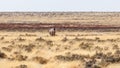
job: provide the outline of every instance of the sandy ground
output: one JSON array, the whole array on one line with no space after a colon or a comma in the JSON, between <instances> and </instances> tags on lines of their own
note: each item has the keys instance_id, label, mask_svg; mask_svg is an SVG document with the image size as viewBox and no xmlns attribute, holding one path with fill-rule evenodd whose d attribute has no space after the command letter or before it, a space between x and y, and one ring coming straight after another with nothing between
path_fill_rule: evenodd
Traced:
<instances>
[{"instance_id":1,"label":"sandy ground","mask_svg":"<svg viewBox=\"0 0 120 68\"><path fill-rule=\"evenodd\" d=\"M50 36L48 32L19 32L15 31L11 32L5 31L0 31L0 68L88 68L84 66L86 66L86 62L90 60L89 59L97 53L95 52L101 52L105 54L106 55L108 55L108 53L111 55L115 55L116 50L119 50L120 38L120 32L77 32L79 31L73 32L66 32L68 31L62 32L57 32L56 36ZM102 65L103 62L101 60L100 68L120 68L119 62L104 62L108 65ZM80 57L81 55L83 59L79 59L76 57L75 56L71 58L70 56L74 54ZM62 58L58 58L58 56L62 56ZM66 57L68 58L65 58Z\"/></svg>"}]
</instances>

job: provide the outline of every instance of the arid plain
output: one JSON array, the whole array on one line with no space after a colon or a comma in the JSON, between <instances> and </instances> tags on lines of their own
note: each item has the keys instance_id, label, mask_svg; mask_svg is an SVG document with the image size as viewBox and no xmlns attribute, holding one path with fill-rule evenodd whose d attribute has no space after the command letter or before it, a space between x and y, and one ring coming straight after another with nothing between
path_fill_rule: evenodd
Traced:
<instances>
[{"instance_id":1,"label":"arid plain","mask_svg":"<svg viewBox=\"0 0 120 68\"><path fill-rule=\"evenodd\" d=\"M120 68L120 34L119 30L120 24L120 13L118 12L67 12L43 12L39 13L33 12L27 12L21 13L16 12L12 13L4 12L0 14L0 22L3 23L9 23L7 24L14 23L44 23L51 24L52 22L52 26L56 26L54 24L58 23L61 24L88 25L93 27L95 28L88 28L82 29L78 27L74 28L63 28L63 26L56 28L56 35L54 36L49 35L49 34L48 30L52 27L48 28L48 27L43 29L42 27L38 29L34 28L34 30L32 27L28 28L30 26L24 26L27 28L19 27L21 29L14 29L6 28L4 29L4 26L0 26L0 68ZM110 28L101 28L103 27L97 28L93 26L109 26L111 27ZM16 27L15 24L13 27L17 28ZM8 25L5 27L9 27ZM111 26L115 26L113 27L112 28ZM71 25L67 26L68 27Z\"/></svg>"}]
</instances>

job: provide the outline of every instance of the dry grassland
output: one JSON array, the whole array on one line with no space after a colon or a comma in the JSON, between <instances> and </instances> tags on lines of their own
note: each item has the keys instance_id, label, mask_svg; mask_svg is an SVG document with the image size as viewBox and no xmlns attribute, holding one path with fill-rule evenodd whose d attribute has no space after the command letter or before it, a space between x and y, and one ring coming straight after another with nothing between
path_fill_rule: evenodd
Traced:
<instances>
[{"instance_id":1,"label":"dry grassland","mask_svg":"<svg viewBox=\"0 0 120 68\"><path fill-rule=\"evenodd\" d=\"M120 25L119 20L120 22L120 13L118 12L37 12L39 13L33 12L26 12L22 13L16 12L11 13L5 12L1 12L0 15L0 23L70 23L79 24L77 23L82 24L95 24L99 25L97 24L106 25Z\"/></svg>"},{"instance_id":2,"label":"dry grassland","mask_svg":"<svg viewBox=\"0 0 120 68\"><path fill-rule=\"evenodd\" d=\"M93 31L88 29L82 30L74 30L70 28L69 27L69 31L63 28L61 28L62 30L57 31L57 32L55 36L50 36L48 32L48 27L46 30L42 29L35 31L31 29L23 31L15 30L7 31L9 30L0 30L0 68L120 68L120 32L115 32L117 31L112 30L108 32L103 29L102 29L104 32L97 30ZM43 12L39 13L28 12L24 13L17 13L19 12L14 13L10 13L4 12L5 13L0 13L0 23L50 23L61 23L74 24L99 25L113 25L118 26L120 25L119 20L120 22L120 13L108 12L110 13L104 12L100 12L102 13L96 12L82 12L80 13L76 12L72 12L56 13L58 12L51 13L47 13ZM4 26L0 26L3 27L4 29ZM13 26L16 27L16 26L17 25ZM21 25L20 28L22 28Z\"/></svg>"},{"instance_id":3,"label":"dry grassland","mask_svg":"<svg viewBox=\"0 0 120 68\"><path fill-rule=\"evenodd\" d=\"M16 31L12 32L1 31L0 34L0 68L88 68L89 66L89 62L91 62L92 67L89 68L119 68L120 56L120 49L119 51L120 45L119 47L120 41L120 32L112 33L114 32L99 32L101 33L93 32L70 32L70 33L66 31L67 32L58 32L54 37L49 35L48 32L14 32ZM98 67L93 67L96 65Z\"/></svg>"}]
</instances>

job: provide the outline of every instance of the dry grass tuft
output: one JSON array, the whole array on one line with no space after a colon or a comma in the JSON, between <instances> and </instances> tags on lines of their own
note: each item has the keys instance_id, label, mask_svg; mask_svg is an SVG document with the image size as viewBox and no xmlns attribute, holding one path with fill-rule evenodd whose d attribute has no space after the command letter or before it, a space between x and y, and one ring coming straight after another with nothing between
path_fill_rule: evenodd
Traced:
<instances>
[{"instance_id":1,"label":"dry grass tuft","mask_svg":"<svg viewBox=\"0 0 120 68\"><path fill-rule=\"evenodd\" d=\"M0 40L4 40L5 38L3 35L0 39Z\"/></svg>"},{"instance_id":2,"label":"dry grass tuft","mask_svg":"<svg viewBox=\"0 0 120 68\"><path fill-rule=\"evenodd\" d=\"M2 48L4 51L11 52L13 50L10 48L6 47L2 47Z\"/></svg>"},{"instance_id":3,"label":"dry grass tuft","mask_svg":"<svg viewBox=\"0 0 120 68\"><path fill-rule=\"evenodd\" d=\"M0 53L0 58L7 58L7 55L5 53L1 52Z\"/></svg>"},{"instance_id":4,"label":"dry grass tuft","mask_svg":"<svg viewBox=\"0 0 120 68\"><path fill-rule=\"evenodd\" d=\"M40 57L36 56L38 57L33 57L33 60L39 62L41 64L47 64L48 62L48 60L42 57Z\"/></svg>"},{"instance_id":5,"label":"dry grass tuft","mask_svg":"<svg viewBox=\"0 0 120 68\"><path fill-rule=\"evenodd\" d=\"M91 43L87 43L83 42L78 46L82 49L85 49L90 50L91 49L93 44Z\"/></svg>"},{"instance_id":6,"label":"dry grass tuft","mask_svg":"<svg viewBox=\"0 0 120 68\"><path fill-rule=\"evenodd\" d=\"M68 41L67 37L65 37L60 41L64 42Z\"/></svg>"},{"instance_id":7,"label":"dry grass tuft","mask_svg":"<svg viewBox=\"0 0 120 68\"><path fill-rule=\"evenodd\" d=\"M22 55L17 55L14 57L12 57L16 60L20 61L24 61L29 57Z\"/></svg>"},{"instance_id":8,"label":"dry grass tuft","mask_svg":"<svg viewBox=\"0 0 120 68\"><path fill-rule=\"evenodd\" d=\"M20 37L16 39L21 42L25 41L25 39L24 39Z\"/></svg>"},{"instance_id":9,"label":"dry grass tuft","mask_svg":"<svg viewBox=\"0 0 120 68\"><path fill-rule=\"evenodd\" d=\"M24 64L22 65L17 66L14 68L28 68L28 66Z\"/></svg>"},{"instance_id":10,"label":"dry grass tuft","mask_svg":"<svg viewBox=\"0 0 120 68\"><path fill-rule=\"evenodd\" d=\"M35 41L44 41L46 40L41 37L38 38L36 38Z\"/></svg>"}]
</instances>

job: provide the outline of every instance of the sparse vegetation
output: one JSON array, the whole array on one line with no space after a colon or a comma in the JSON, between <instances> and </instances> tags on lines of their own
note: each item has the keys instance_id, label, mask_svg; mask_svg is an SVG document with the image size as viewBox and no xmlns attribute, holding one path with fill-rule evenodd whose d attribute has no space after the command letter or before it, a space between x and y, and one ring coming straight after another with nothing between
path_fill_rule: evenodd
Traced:
<instances>
[{"instance_id":1,"label":"sparse vegetation","mask_svg":"<svg viewBox=\"0 0 120 68\"><path fill-rule=\"evenodd\" d=\"M25 62L31 61L32 62L36 61L35 63L37 64L46 65L52 62L58 63L77 62L82 62L83 65L81 65L85 67L84 68L90 68L88 67L95 68L101 68L106 67L110 65L115 63L119 63L120 61L120 57L119 52L120 54L119 47L119 42L117 41L113 41L106 39L102 39L102 37L98 35L96 37L96 34L94 39L94 37L90 38L92 36L88 34L86 35L82 34L80 35L81 37L74 35L73 34L69 35L69 33L65 35L64 36L59 38L60 35L53 37L46 34L44 37L39 37L28 35L24 34L20 34L25 36L20 36L19 34L13 38L15 39L11 39L13 37L10 37L10 39L12 40L7 40L8 36L9 37L9 33L7 37L5 37L6 39L2 40L0 43L2 44L0 48L2 52L0 52L0 59L5 59L10 61ZM22 65L24 66L15 66L18 67L25 67L27 66ZM111 40L115 40L117 39L113 39ZM106 46L106 44L108 45L110 46ZM4 42L9 41L6 43ZM14 43L14 44L12 43L13 41ZM81 52L83 51L84 53ZM34 33L33 35L35 35ZM4 43L4 47L3 45ZM96 54L95 52L96 50ZM82 68L84 67L80 67ZM33 38L35 39L32 39ZM53 39L54 38L56 39ZM70 52L67 52L68 51ZM28 68L28 65L27 67Z\"/></svg>"},{"instance_id":2,"label":"sparse vegetation","mask_svg":"<svg viewBox=\"0 0 120 68\"><path fill-rule=\"evenodd\" d=\"M7 58L7 55L5 53L1 52L0 53L0 58Z\"/></svg>"},{"instance_id":3,"label":"sparse vegetation","mask_svg":"<svg viewBox=\"0 0 120 68\"><path fill-rule=\"evenodd\" d=\"M67 37L65 37L60 41L66 42L68 40Z\"/></svg>"},{"instance_id":4,"label":"sparse vegetation","mask_svg":"<svg viewBox=\"0 0 120 68\"><path fill-rule=\"evenodd\" d=\"M45 41L41 36L40 38L36 38L36 41Z\"/></svg>"},{"instance_id":5,"label":"sparse vegetation","mask_svg":"<svg viewBox=\"0 0 120 68\"><path fill-rule=\"evenodd\" d=\"M90 50L91 49L93 44L91 43L86 43L82 42L79 46L81 49L85 49Z\"/></svg>"},{"instance_id":6,"label":"sparse vegetation","mask_svg":"<svg viewBox=\"0 0 120 68\"><path fill-rule=\"evenodd\" d=\"M23 55L17 55L13 58L16 60L21 61L25 61L28 57Z\"/></svg>"},{"instance_id":7,"label":"sparse vegetation","mask_svg":"<svg viewBox=\"0 0 120 68\"><path fill-rule=\"evenodd\" d=\"M21 41L25 41L26 40L20 37L16 40L23 42Z\"/></svg>"},{"instance_id":8,"label":"sparse vegetation","mask_svg":"<svg viewBox=\"0 0 120 68\"><path fill-rule=\"evenodd\" d=\"M107 13L105 12L101 13L97 12L96 13L90 12L81 12L83 13L75 12L70 12L66 13L66 12L61 13L53 12L49 12L43 13L45 12L37 13L19 13L15 12L10 14L6 12L7 13L0 13L0 24L0 30L1 28L0 35L0 68L29 68L38 68L36 67L45 68L95 68L106 68L110 65L118 64L118 68L120 68L120 45L119 47L120 41L120 33L118 27L119 29L120 22L119 24L120 18L120 14L118 13L111 12ZM51 32L52 33L48 32L50 28L56 28L57 30L57 36L55 31ZM112 29L110 28L114 26L118 28ZM98 28L101 27L101 29Z\"/></svg>"},{"instance_id":9,"label":"sparse vegetation","mask_svg":"<svg viewBox=\"0 0 120 68\"><path fill-rule=\"evenodd\" d=\"M4 37L1 37L0 40L4 40Z\"/></svg>"},{"instance_id":10,"label":"sparse vegetation","mask_svg":"<svg viewBox=\"0 0 120 68\"><path fill-rule=\"evenodd\" d=\"M10 48L6 47L2 47L2 48L4 51L11 52L13 50Z\"/></svg>"},{"instance_id":11,"label":"sparse vegetation","mask_svg":"<svg viewBox=\"0 0 120 68\"><path fill-rule=\"evenodd\" d=\"M39 62L41 64L47 64L48 60L42 57L33 57L33 60Z\"/></svg>"},{"instance_id":12,"label":"sparse vegetation","mask_svg":"<svg viewBox=\"0 0 120 68\"><path fill-rule=\"evenodd\" d=\"M23 64L23 65L16 66L15 68L28 68L28 66Z\"/></svg>"},{"instance_id":13,"label":"sparse vegetation","mask_svg":"<svg viewBox=\"0 0 120 68\"><path fill-rule=\"evenodd\" d=\"M32 44L27 45L29 46L25 46L25 51L29 52L33 51L31 50L36 46Z\"/></svg>"},{"instance_id":14,"label":"sparse vegetation","mask_svg":"<svg viewBox=\"0 0 120 68\"><path fill-rule=\"evenodd\" d=\"M48 40L47 42L46 40L46 44L49 45L53 46L53 41L52 40Z\"/></svg>"}]
</instances>

